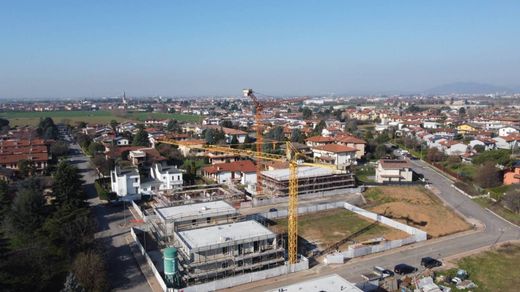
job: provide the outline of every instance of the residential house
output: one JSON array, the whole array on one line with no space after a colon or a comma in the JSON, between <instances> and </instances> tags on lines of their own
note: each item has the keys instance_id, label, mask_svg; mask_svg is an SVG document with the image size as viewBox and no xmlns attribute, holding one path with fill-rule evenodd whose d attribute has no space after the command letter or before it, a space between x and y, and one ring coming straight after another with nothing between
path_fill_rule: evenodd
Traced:
<instances>
[{"instance_id":1,"label":"residential house","mask_svg":"<svg viewBox=\"0 0 520 292\"><path fill-rule=\"evenodd\" d=\"M355 148L340 144L325 144L327 145L317 146L312 148L315 160L320 162L325 163L336 165L337 169L344 169L349 166L356 163L356 152L359 151Z\"/></svg>"},{"instance_id":2,"label":"residential house","mask_svg":"<svg viewBox=\"0 0 520 292\"><path fill-rule=\"evenodd\" d=\"M381 159L378 163L376 170L376 183L397 182L411 182L413 178L413 172L410 163L406 160L399 160Z\"/></svg>"},{"instance_id":3,"label":"residential house","mask_svg":"<svg viewBox=\"0 0 520 292\"><path fill-rule=\"evenodd\" d=\"M518 162L514 163L511 170L504 173L503 181L504 185L519 184L520 184L520 161L516 161Z\"/></svg>"},{"instance_id":4,"label":"residential house","mask_svg":"<svg viewBox=\"0 0 520 292\"><path fill-rule=\"evenodd\" d=\"M110 174L111 180L111 190L124 200L130 200L138 198L139 194L140 182L140 177L139 172L137 168L128 168L122 169L117 165L114 170L112 170Z\"/></svg>"},{"instance_id":5,"label":"residential house","mask_svg":"<svg viewBox=\"0 0 520 292\"><path fill-rule=\"evenodd\" d=\"M306 144L311 147L322 146L328 144L332 144L336 142L336 140L334 137L324 136L314 136L306 139Z\"/></svg>"},{"instance_id":6,"label":"residential house","mask_svg":"<svg viewBox=\"0 0 520 292\"><path fill-rule=\"evenodd\" d=\"M249 160L241 160L233 162L217 164L209 166L204 167L202 170L203 175L206 177L214 180L218 183L230 183L234 181L240 181L241 184L246 185L251 185L256 183L256 167L255 163Z\"/></svg>"},{"instance_id":7,"label":"residential house","mask_svg":"<svg viewBox=\"0 0 520 292\"><path fill-rule=\"evenodd\" d=\"M475 148L475 146L479 145L483 146L485 151L492 150L496 148L496 141L490 138L479 138L472 140L469 142L469 146L473 149Z\"/></svg>"},{"instance_id":8,"label":"residential house","mask_svg":"<svg viewBox=\"0 0 520 292\"><path fill-rule=\"evenodd\" d=\"M461 134L465 134L477 131L479 130L478 128L472 125L468 124L462 124L456 127L457 131L457 132Z\"/></svg>"},{"instance_id":9,"label":"residential house","mask_svg":"<svg viewBox=\"0 0 520 292\"><path fill-rule=\"evenodd\" d=\"M519 133L519 130L515 128L510 126L505 126L507 127L503 127L498 130L498 135L502 137L512 135L510 134L515 134Z\"/></svg>"},{"instance_id":10,"label":"residential house","mask_svg":"<svg viewBox=\"0 0 520 292\"><path fill-rule=\"evenodd\" d=\"M365 154L365 150L367 142L362 139L356 137L351 135L345 135L341 136L337 136L337 142L338 144L342 144L346 146L351 147L356 149L356 159L362 159L362 158Z\"/></svg>"},{"instance_id":11,"label":"residential house","mask_svg":"<svg viewBox=\"0 0 520 292\"><path fill-rule=\"evenodd\" d=\"M169 166L163 163L154 163L150 169L150 177L156 181L160 182L159 190L169 190L176 189L182 187L183 183L183 171L179 169L175 166Z\"/></svg>"}]
</instances>

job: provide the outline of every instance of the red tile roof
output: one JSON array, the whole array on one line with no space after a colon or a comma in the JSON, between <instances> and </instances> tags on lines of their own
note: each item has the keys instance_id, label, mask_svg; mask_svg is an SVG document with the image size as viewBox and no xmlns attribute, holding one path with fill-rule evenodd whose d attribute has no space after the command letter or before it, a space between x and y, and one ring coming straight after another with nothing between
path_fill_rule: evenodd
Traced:
<instances>
[{"instance_id":1,"label":"red tile roof","mask_svg":"<svg viewBox=\"0 0 520 292\"><path fill-rule=\"evenodd\" d=\"M320 143L330 143L335 142L335 138L326 136L315 136L313 137L308 138L305 140L309 142Z\"/></svg>"},{"instance_id":2,"label":"red tile roof","mask_svg":"<svg viewBox=\"0 0 520 292\"><path fill-rule=\"evenodd\" d=\"M318 146L313 148L313 149L318 150L330 152L335 153L356 152L358 150L355 148L340 144L326 144L328 145Z\"/></svg>"},{"instance_id":3,"label":"red tile roof","mask_svg":"<svg viewBox=\"0 0 520 292\"><path fill-rule=\"evenodd\" d=\"M203 172L211 174L215 174L221 172L245 172L247 173L256 172L256 166L252 161L248 160L242 160L233 162L225 163L221 163L209 166L203 168Z\"/></svg>"},{"instance_id":4,"label":"red tile roof","mask_svg":"<svg viewBox=\"0 0 520 292\"><path fill-rule=\"evenodd\" d=\"M354 136L348 135L343 135L345 136L338 137L338 142L345 143L362 144L367 144L365 143L367 142L362 139L358 138Z\"/></svg>"}]
</instances>

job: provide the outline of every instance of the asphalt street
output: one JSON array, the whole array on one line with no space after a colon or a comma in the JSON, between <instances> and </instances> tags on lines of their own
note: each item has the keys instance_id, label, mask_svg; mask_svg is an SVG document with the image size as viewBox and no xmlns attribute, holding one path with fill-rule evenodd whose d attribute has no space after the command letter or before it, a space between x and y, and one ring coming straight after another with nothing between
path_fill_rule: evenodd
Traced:
<instances>
[{"instance_id":1,"label":"asphalt street","mask_svg":"<svg viewBox=\"0 0 520 292\"><path fill-rule=\"evenodd\" d=\"M498 243L511 240L520 240L520 228L509 223L486 210L476 203L456 190L449 179L431 169L429 165L422 161L416 159L413 163L415 171L424 175L432 186L439 190L438 195L448 206L456 210L465 217L469 218L470 222L480 224L479 231L467 232L405 246L395 250L366 257L354 259L342 265L328 266L319 265L307 271L296 273L252 283L225 290L228 291L266 291L316 277L336 273L350 281L355 282L363 281L361 274L370 271L376 265L392 269L396 264L407 263L419 267L421 258L427 256L441 259L484 247L491 246Z\"/></svg>"},{"instance_id":2,"label":"asphalt street","mask_svg":"<svg viewBox=\"0 0 520 292\"><path fill-rule=\"evenodd\" d=\"M128 220L130 220L132 216L124 204L113 206L104 204L97 198L94 184L97 174L92 169L90 165L89 160L81 151L79 145L75 144L71 144L70 149L77 153L70 156L70 161L79 169L83 177L85 189L91 209L96 219L98 232L95 235L105 248L105 256L108 266L108 277L113 290L118 291L151 291L145 278L139 268L127 243L126 238L129 234Z\"/></svg>"}]
</instances>

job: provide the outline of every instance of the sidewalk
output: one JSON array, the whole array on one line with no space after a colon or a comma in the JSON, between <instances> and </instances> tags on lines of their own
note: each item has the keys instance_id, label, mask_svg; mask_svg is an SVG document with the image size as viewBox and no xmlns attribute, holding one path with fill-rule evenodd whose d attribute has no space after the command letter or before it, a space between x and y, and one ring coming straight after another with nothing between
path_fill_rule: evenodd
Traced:
<instances>
[{"instance_id":1,"label":"sidewalk","mask_svg":"<svg viewBox=\"0 0 520 292\"><path fill-rule=\"evenodd\" d=\"M157 292L161 292L163 291L161 287L157 281L151 269L147 263L145 258L140 252L137 246L132 237L129 234L126 239L139 268L146 279L152 291Z\"/></svg>"}]
</instances>

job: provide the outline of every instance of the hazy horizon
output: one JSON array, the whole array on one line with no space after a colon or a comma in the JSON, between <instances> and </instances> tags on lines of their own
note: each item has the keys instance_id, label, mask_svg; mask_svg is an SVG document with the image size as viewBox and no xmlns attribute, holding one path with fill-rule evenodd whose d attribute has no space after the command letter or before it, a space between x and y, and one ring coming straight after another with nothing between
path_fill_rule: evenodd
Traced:
<instances>
[{"instance_id":1,"label":"hazy horizon","mask_svg":"<svg viewBox=\"0 0 520 292\"><path fill-rule=\"evenodd\" d=\"M2 38L0 76L0 98L46 98L119 96L124 89L131 96L187 96L240 95L242 87L250 87L269 95L306 95L405 93L421 92L436 86L457 82L476 82L518 89L520 72L520 40L515 36L520 35L520 27L515 23L520 7L520 2L512 1L437 1L430 3L411 1L374 1L361 3L346 1L268 1L254 2L232 1L159 1L152 3L117 0L80 2L60 1L13 1L0 5L0 34Z\"/></svg>"}]
</instances>

